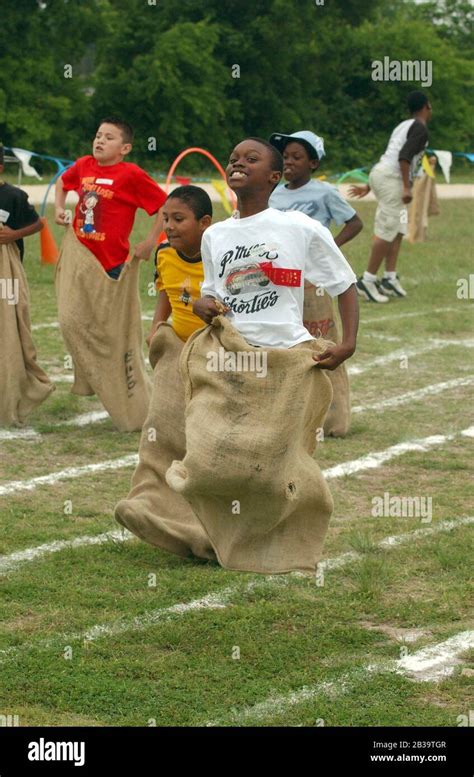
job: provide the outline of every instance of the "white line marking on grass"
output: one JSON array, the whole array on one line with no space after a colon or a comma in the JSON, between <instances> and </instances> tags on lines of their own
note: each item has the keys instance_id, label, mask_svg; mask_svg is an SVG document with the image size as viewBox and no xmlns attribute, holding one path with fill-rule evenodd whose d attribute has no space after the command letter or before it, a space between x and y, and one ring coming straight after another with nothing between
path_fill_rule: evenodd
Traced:
<instances>
[{"instance_id":1,"label":"white line marking on grass","mask_svg":"<svg viewBox=\"0 0 474 777\"><path fill-rule=\"evenodd\" d=\"M35 441L41 440L41 435L32 428L22 428L24 429L12 430L0 430L0 441L8 441L18 439L34 440Z\"/></svg>"},{"instance_id":2,"label":"white line marking on grass","mask_svg":"<svg viewBox=\"0 0 474 777\"><path fill-rule=\"evenodd\" d=\"M379 333L363 331L359 334L371 338L379 339L384 341L395 342L399 342L403 340L403 338L399 336L394 336L386 335Z\"/></svg>"},{"instance_id":3,"label":"white line marking on grass","mask_svg":"<svg viewBox=\"0 0 474 777\"><path fill-rule=\"evenodd\" d=\"M0 664L22 652L37 648L44 650L56 648L74 641L93 641L99 638L124 634L131 631L144 630L168 619L174 616L180 616L193 611L209 609L224 609L232 604L232 597L252 590L263 585L273 584L286 586L289 582L302 576L307 577L307 573L290 573L285 575L272 575L262 576L245 584L225 588L220 591L211 593L199 599L153 610L126 620L122 618L107 624L97 624L80 633L58 636L53 639L42 640L37 643L25 643L19 647L15 646L0 650ZM378 545L386 550L390 550L402 543L432 535L442 531L450 531L463 525L474 523L474 517L461 517L463 518L440 522L432 526L394 537L384 538ZM364 558L361 554L346 553L321 562L326 571L337 569L346 564ZM4 557L4 561L10 557Z\"/></svg>"},{"instance_id":4,"label":"white line marking on grass","mask_svg":"<svg viewBox=\"0 0 474 777\"><path fill-rule=\"evenodd\" d=\"M33 478L29 480L17 481L12 481L0 487L0 496L4 496L15 493L19 491L29 491L33 490L40 485L53 485L60 481L74 478L100 471L113 470L131 466L135 466L138 462L138 454L132 454L127 456L116 459L104 461L78 467L73 467L46 475Z\"/></svg>"},{"instance_id":5,"label":"white line marking on grass","mask_svg":"<svg viewBox=\"0 0 474 777\"><path fill-rule=\"evenodd\" d=\"M49 328L59 328L59 323L57 322L51 322L49 323L43 323L32 325L31 329L34 331Z\"/></svg>"},{"instance_id":6,"label":"white line marking on grass","mask_svg":"<svg viewBox=\"0 0 474 777\"><path fill-rule=\"evenodd\" d=\"M49 376L51 381L55 383L73 383L74 381L74 377L73 375L69 375L61 374L62 375L57 375Z\"/></svg>"},{"instance_id":7,"label":"white line marking on grass","mask_svg":"<svg viewBox=\"0 0 474 777\"><path fill-rule=\"evenodd\" d=\"M227 723L237 725L250 720L261 721L271 716L283 714L296 705L312 700L322 695L335 698L349 691L357 682L366 681L372 676L385 672L401 674L412 680L419 682L438 681L451 675L459 661L459 655L474 646L474 631L465 631L437 644L422 649L398 661L388 661L356 668L353 672L346 673L333 681L322 682L312 686L305 686L298 690L285 694L272 695L263 701L231 712L229 716L221 721L210 721L204 725L214 727Z\"/></svg>"},{"instance_id":8,"label":"white line marking on grass","mask_svg":"<svg viewBox=\"0 0 474 777\"><path fill-rule=\"evenodd\" d=\"M388 321L426 315L430 315L434 313L449 312L458 312L467 310L470 307L461 305L457 307L444 307L413 312L405 312L367 319L362 318L361 321L362 325L376 323L383 321Z\"/></svg>"},{"instance_id":9,"label":"white line marking on grass","mask_svg":"<svg viewBox=\"0 0 474 777\"><path fill-rule=\"evenodd\" d=\"M382 451L369 453L361 458L339 464L327 469L322 470L322 474L328 479L336 478L357 473L364 470L377 468L394 458L412 451L425 451L432 447L440 445L452 440L459 434L470 437L474 435L474 426L456 433L445 435L434 435L427 437L396 444Z\"/></svg>"},{"instance_id":10,"label":"white line marking on grass","mask_svg":"<svg viewBox=\"0 0 474 777\"><path fill-rule=\"evenodd\" d=\"M439 680L451 675L455 666L459 661L458 656L469 649L474 647L474 631L465 631L454 636L442 643L426 647L412 655L408 655L397 661L396 671L406 675L419 682Z\"/></svg>"},{"instance_id":11,"label":"white line marking on grass","mask_svg":"<svg viewBox=\"0 0 474 777\"><path fill-rule=\"evenodd\" d=\"M59 540L34 547L24 549L4 556L0 556L0 576L17 568L25 563L34 561L47 555L70 548L74 549L79 547L93 545L102 544L109 541L125 542L137 538L132 533L125 529L121 530L120 529L92 536L88 535L76 537L71 540Z\"/></svg>"},{"instance_id":12,"label":"white line marking on grass","mask_svg":"<svg viewBox=\"0 0 474 777\"><path fill-rule=\"evenodd\" d=\"M66 421L64 421L58 424L54 424L54 426L68 425L69 426L76 426L80 427L101 422L110 417L107 411L90 411L76 416Z\"/></svg>"},{"instance_id":13,"label":"white line marking on grass","mask_svg":"<svg viewBox=\"0 0 474 777\"><path fill-rule=\"evenodd\" d=\"M387 461L411 451L424 451L436 445L440 445L453 439L459 434L468 437L474 436L474 426L449 435L435 435L401 443L391 446L385 450L371 453L358 459L342 463L328 469L322 470L323 475L329 479L350 475L363 470L378 468ZM135 466L138 462L138 454L131 454L127 456L80 467L73 467L43 476L21 481L12 481L0 487L0 497L20 491L30 491L41 485L52 485L60 481L74 478L94 472L117 469L125 467Z\"/></svg>"},{"instance_id":14,"label":"white line marking on grass","mask_svg":"<svg viewBox=\"0 0 474 777\"><path fill-rule=\"evenodd\" d=\"M440 340L434 339L427 342L424 346L417 348L411 348L400 349L377 357L363 364L350 366L348 368L349 375L359 375L375 367L381 367L404 358L413 358L431 351L454 345L472 348L474 347L474 339L467 339L455 341L451 340Z\"/></svg>"},{"instance_id":15,"label":"white line marking on grass","mask_svg":"<svg viewBox=\"0 0 474 777\"><path fill-rule=\"evenodd\" d=\"M356 414L368 411L376 411L391 407L396 407L411 401L415 401L430 396L434 396L452 388L467 386L474 383L474 375L464 377L429 385L417 390L415 390L381 401L353 407L351 412Z\"/></svg>"},{"instance_id":16,"label":"white line marking on grass","mask_svg":"<svg viewBox=\"0 0 474 777\"><path fill-rule=\"evenodd\" d=\"M388 536L377 543L377 547L385 550L390 549L406 543L442 532L450 531L461 526L474 524L474 516L467 516L456 519L437 522L431 526L418 529L398 535ZM318 571L328 571L340 568L348 564L362 559L365 555L353 551L349 551L333 558L323 559L318 566Z\"/></svg>"}]
</instances>

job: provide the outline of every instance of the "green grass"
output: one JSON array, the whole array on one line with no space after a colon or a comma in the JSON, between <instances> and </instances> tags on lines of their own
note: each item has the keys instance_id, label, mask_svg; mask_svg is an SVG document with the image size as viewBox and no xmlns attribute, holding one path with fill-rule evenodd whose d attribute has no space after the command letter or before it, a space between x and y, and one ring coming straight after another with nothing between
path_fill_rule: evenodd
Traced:
<instances>
[{"instance_id":1,"label":"green grass","mask_svg":"<svg viewBox=\"0 0 474 777\"><path fill-rule=\"evenodd\" d=\"M63 550L24 565L1 578L0 651L15 648L1 663L0 714L19 714L21 725L192 725L315 725L322 719L327 726L455 726L457 717L472 709L472 692L461 668L472 666L472 654L466 655L451 677L439 683L419 683L387 671L367 676L364 666L399 659L402 643L396 635L407 629L421 629L417 642L407 644L410 653L472 627L468 588L471 530L467 526L384 550L377 545L383 538L427 527L417 518L373 517L372 501L375 496L432 496L434 522L472 514L472 440L455 433L474 424L470 387L461 387L389 410L355 415L348 438L321 442L316 455L323 469L406 440L437 434L455 434L447 444L406 454L377 469L329 482L336 503L324 553L329 557L356 550L361 560L327 573L322 587L309 578L281 577L277 581L223 570L215 564L181 559L137 541ZM474 350L460 343L473 338L472 302L456 298L456 281L472 272L472 201L441 201L441 215L431 220L427 243L403 246L399 270L410 297L382 307L362 303L359 348L351 363L359 366L396 349L420 350L430 338L455 340L459 343L411 357L405 370L397 360L351 378L353 405L365 404L474 372ZM128 491L132 468L110 471L0 497L0 555L48 542L117 529L112 508ZM74 415L101 407L97 399L71 396L69 384L59 383L55 392L29 420L42 435L42 440L1 442L0 474L3 483L135 453L140 435L117 433L109 421L80 429L59 425ZM25 265L30 285L33 324L57 320L52 267L39 265L39 237L28 239ZM134 618L230 588L228 607L168 615L141 629L126 628ZM34 331L39 359L50 373L64 373L65 350L58 328ZM356 204L366 228L345 252L357 272L362 272L369 252L374 208L369 202ZM268 706L258 717L247 711L254 704L329 682L336 686L291 706ZM151 313L156 300L146 294L154 269L144 262L140 271L143 312ZM122 624L122 631L84 643L83 635L94 624ZM144 216L138 218L132 242L142 240L151 222ZM401 339L393 342L371 337L373 333ZM72 515L63 511L66 500L72 501ZM156 574L156 586L149 587L150 574ZM222 208L216 207L216 219L223 218ZM72 647L72 658L65 658L66 647ZM61 228L52 227L59 240ZM232 658L238 646L241 658Z\"/></svg>"}]
</instances>

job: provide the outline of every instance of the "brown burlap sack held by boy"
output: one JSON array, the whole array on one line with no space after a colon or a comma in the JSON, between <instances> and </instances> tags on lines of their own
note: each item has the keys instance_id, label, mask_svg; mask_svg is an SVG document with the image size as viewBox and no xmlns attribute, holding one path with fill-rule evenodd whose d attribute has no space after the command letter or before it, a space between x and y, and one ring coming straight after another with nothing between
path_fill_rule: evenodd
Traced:
<instances>
[{"instance_id":1,"label":"brown burlap sack held by boy","mask_svg":"<svg viewBox=\"0 0 474 777\"><path fill-rule=\"evenodd\" d=\"M325 291L323 295L318 294L314 285L306 281L304 291L304 310L303 314L304 324L313 337L320 336L337 344L341 343L341 337L334 310L332 299ZM348 375L345 362L332 371L328 371L333 390L333 398L324 423L324 435L337 437L346 435L350 427L351 411L350 388Z\"/></svg>"},{"instance_id":2,"label":"brown burlap sack held by boy","mask_svg":"<svg viewBox=\"0 0 474 777\"><path fill-rule=\"evenodd\" d=\"M147 415L150 394L150 382L147 376L142 348L142 330L139 291L139 260L135 257L126 263L117 281L109 277L95 257L76 237L70 227L63 241L56 273L56 288L60 328L67 348L73 360L75 377L72 392L83 396L97 394L119 431L140 431Z\"/></svg>"},{"instance_id":3,"label":"brown burlap sack held by boy","mask_svg":"<svg viewBox=\"0 0 474 777\"><path fill-rule=\"evenodd\" d=\"M139 463L132 479L132 488L127 498L119 502L115 510L115 516L118 521L143 540L181 556L193 555L209 559L216 559L210 541L187 501L167 485L164 475L174 459L185 457L184 408L184 388L178 366L183 343L169 324L161 323L153 338L150 350L150 361L153 367L158 366L154 371L152 396L148 413L142 432L139 451Z\"/></svg>"},{"instance_id":4,"label":"brown burlap sack held by boy","mask_svg":"<svg viewBox=\"0 0 474 777\"><path fill-rule=\"evenodd\" d=\"M221 315L213 319L213 325L192 335L183 348L180 365L185 387L186 409L186 454L180 462L175 460L165 476L169 485L188 500L210 538L220 564L228 569L265 573L283 573L295 570L314 571L320 557L333 505L331 495L313 454L316 446L316 430L321 427L331 400L331 384L324 372L316 368L311 354L323 351L322 341L310 340L289 349L264 349L249 345L226 318ZM265 374L258 370L228 370L212 367L240 355L243 361L260 360L265 367Z\"/></svg>"},{"instance_id":5,"label":"brown burlap sack held by boy","mask_svg":"<svg viewBox=\"0 0 474 777\"><path fill-rule=\"evenodd\" d=\"M1 335L0 358L0 425L24 424L31 412L44 401L55 388L36 361L36 350L32 339L29 309L29 292L26 276L20 261L18 247L13 243L0 245L0 278L3 286L0 302L0 327Z\"/></svg>"}]
</instances>

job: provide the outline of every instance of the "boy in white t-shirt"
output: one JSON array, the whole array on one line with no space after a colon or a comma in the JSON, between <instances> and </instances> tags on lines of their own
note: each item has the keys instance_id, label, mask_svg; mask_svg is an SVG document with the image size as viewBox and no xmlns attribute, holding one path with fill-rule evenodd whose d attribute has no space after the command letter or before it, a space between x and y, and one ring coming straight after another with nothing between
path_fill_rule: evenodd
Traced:
<instances>
[{"instance_id":1,"label":"boy in white t-shirt","mask_svg":"<svg viewBox=\"0 0 474 777\"><path fill-rule=\"evenodd\" d=\"M268 206L269 196L282 177L283 160L279 151L264 139L248 137L234 148L226 170L228 185L237 194L239 218L231 218L212 226L204 233L201 248L204 271L203 296L193 304L193 311L208 324L220 313L216 300L225 306L232 324L250 345L274 348L289 348L313 338L303 324L304 279L322 287L333 297L337 296L343 331L342 342L338 345L329 345L321 355L312 357L321 368L333 370L355 352L358 324L358 303L355 285L356 277L335 242L329 230L305 214L294 211L282 212Z\"/></svg>"}]
</instances>

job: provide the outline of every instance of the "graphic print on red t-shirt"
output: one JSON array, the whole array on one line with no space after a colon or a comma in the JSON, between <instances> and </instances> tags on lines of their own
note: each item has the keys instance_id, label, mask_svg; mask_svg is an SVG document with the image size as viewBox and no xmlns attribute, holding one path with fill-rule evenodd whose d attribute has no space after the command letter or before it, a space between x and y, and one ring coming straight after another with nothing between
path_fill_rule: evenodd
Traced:
<instances>
[{"instance_id":1,"label":"graphic print on red t-shirt","mask_svg":"<svg viewBox=\"0 0 474 777\"><path fill-rule=\"evenodd\" d=\"M73 227L77 237L96 257L107 271L127 260L129 252L129 237L133 227L134 219L137 208L141 207L150 215L156 213L162 206L166 199L165 193L147 173L132 163L120 162L114 165L100 166L92 156L79 158L72 167L67 169L62 177L64 191L75 190L79 195L79 201L76 209Z\"/></svg>"}]
</instances>

